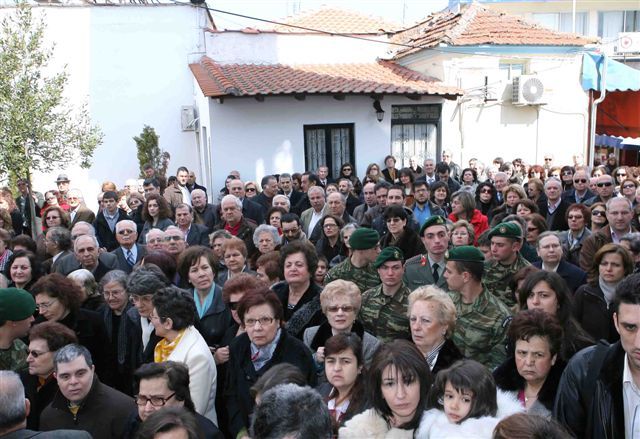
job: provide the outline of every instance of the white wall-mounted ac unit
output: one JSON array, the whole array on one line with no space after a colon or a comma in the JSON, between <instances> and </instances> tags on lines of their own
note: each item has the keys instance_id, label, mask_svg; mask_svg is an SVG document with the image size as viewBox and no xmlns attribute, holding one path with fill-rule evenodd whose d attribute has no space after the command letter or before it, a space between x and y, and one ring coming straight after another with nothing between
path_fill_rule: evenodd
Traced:
<instances>
[{"instance_id":1,"label":"white wall-mounted ac unit","mask_svg":"<svg viewBox=\"0 0 640 439\"><path fill-rule=\"evenodd\" d=\"M623 32L619 34L616 46L616 53L640 53L640 32Z\"/></svg>"},{"instance_id":2,"label":"white wall-mounted ac unit","mask_svg":"<svg viewBox=\"0 0 640 439\"><path fill-rule=\"evenodd\" d=\"M542 81L535 75L521 75L513 79L512 98L512 103L515 105L540 105L545 104L545 87Z\"/></svg>"}]
</instances>

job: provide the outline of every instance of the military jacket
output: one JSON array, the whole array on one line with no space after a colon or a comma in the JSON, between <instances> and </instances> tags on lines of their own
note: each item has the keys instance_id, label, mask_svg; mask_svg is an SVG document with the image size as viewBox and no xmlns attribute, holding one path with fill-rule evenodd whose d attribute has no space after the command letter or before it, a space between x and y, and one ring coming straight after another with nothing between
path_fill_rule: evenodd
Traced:
<instances>
[{"instance_id":1,"label":"military jacket","mask_svg":"<svg viewBox=\"0 0 640 439\"><path fill-rule=\"evenodd\" d=\"M397 339L410 339L410 331L409 320L407 315L408 307L408 297L410 291L403 282L403 284L394 296L387 296L382 291L382 284L365 292L362 298L362 303L358 319L364 325L365 330L384 342L388 342Z\"/></svg>"},{"instance_id":2,"label":"military jacket","mask_svg":"<svg viewBox=\"0 0 640 439\"><path fill-rule=\"evenodd\" d=\"M444 275L440 276L437 282L435 282L428 259L427 254L415 256L407 260L405 264L405 273L403 279L403 281L411 291L412 291L421 286L430 285L436 284L435 285L446 290L447 288L447 284Z\"/></svg>"},{"instance_id":3,"label":"military jacket","mask_svg":"<svg viewBox=\"0 0 640 439\"><path fill-rule=\"evenodd\" d=\"M361 293L365 292L380 285L381 283L377 270L370 264L361 268L355 267L351 262L350 258L348 258L329 270L325 277L325 285L334 280L340 279L353 282L357 285Z\"/></svg>"},{"instance_id":4,"label":"military jacket","mask_svg":"<svg viewBox=\"0 0 640 439\"><path fill-rule=\"evenodd\" d=\"M531 265L519 252L513 264L506 266L496 261L489 261L485 263L485 272L483 278L483 283L490 292L500 299L510 308L513 308L516 302L515 292L508 287L514 274L524 267Z\"/></svg>"},{"instance_id":5,"label":"military jacket","mask_svg":"<svg viewBox=\"0 0 640 439\"><path fill-rule=\"evenodd\" d=\"M491 369L495 368L507 358L506 343L506 333L511 320L510 309L485 288L472 304L463 304L461 293L453 292L449 293L456 307L457 318L452 340L466 358L476 360Z\"/></svg>"},{"instance_id":6,"label":"military jacket","mask_svg":"<svg viewBox=\"0 0 640 439\"><path fill-rule=\"evenodd\" d=\"M0 349L0 370L10 370L18 373L27 370L28 365L27 362L27 347L25 343L19 339L15 339L12 344L8 349Z\"/></svg>"}]
</instances>

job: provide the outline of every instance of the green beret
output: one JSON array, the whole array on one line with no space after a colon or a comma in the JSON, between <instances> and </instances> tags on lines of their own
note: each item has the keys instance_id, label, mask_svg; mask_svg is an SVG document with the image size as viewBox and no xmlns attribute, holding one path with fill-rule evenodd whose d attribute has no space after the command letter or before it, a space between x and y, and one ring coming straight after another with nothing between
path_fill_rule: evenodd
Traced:
<instances>
[{"instance_id":1,"label":"green beret","mask_svg":"<svg viewBox=\"0 0 640 439\"><path fill-rule=\"evenodd\" d=\"M453 261L474 262L479 262L484 263L485 259L484 255L478 248L471 246L458 246L460 247L455 247L448 251L447 260Z\"/></svg>"},{"instance_id":2,"label":"green beret","mask_svg":"<svg viewBox=\"0 0 640 439\"><path fill-rule=\"evenodd\" d=\"M352 249L357 250L367 250L376 247L380 238L378 232L370 228L363 227L357 229L353 232L349 238L349 244Z\"/></svg>"},{"instance_id":3,"label":"green beret","mask_svg":"<svg viewBox=\"0 0 640 439\"><path fill-rule=\"evenodd\" d=\"M21 321L33 315L36 309L36 304L34 299L30 293L22 289L14 288L6 288L4 289L0 289L0 321Z\"/></svg>"},{"instance_id":4,"label":"green beret","mask_svg":"<svg viewBox=\"0 0 640 439\"><path fill-rule=\"evenodd\" d=\"M427 228L435 225L439 225L446 226L446 222L444 218L438 215L434 215L430 217L429 217L421 227L419 232L420 236L423 236L423 234L426 229Z\"/></svg>"},{"instance_id":5,"label":"green beret","mask_svg":"<svg viewBox=\"0 0 640 439\"><path fill-rule=\"evenodd\" d=\"M374 263L374 267L377 269L383 264L388 261L404 261L404 256L402 250L397 247L391 246L384 248L381 252L377 257Z\"/></svg>"},{"instance_id":6,"label":"green beret","mask_svg":"<svg viewBox=\"0 0 640 439\"><path fill-rule=\"evenodd\" d=\"M511 222L501 223L495 226L489 233L488 237L489 239L495 236L501 237L505 237L515 239L522 239L522 231L519 225Z\"/></svg>"}]
</instances>

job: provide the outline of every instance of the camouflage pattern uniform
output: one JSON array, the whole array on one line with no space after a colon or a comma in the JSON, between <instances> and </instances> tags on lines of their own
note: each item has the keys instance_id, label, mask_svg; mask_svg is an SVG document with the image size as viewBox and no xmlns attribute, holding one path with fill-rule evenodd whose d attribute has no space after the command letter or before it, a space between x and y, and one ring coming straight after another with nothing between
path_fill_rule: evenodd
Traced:
<instances>
[{"instance_id":1,"label":"camouflage pattern uniform","mask_svg":"<svg viewBox=\"0 0 640 439\"><path fill-rule=\"evenodd\" d=\"M383 286L382 284L365 292L362 298L362 303L358 318L363 325L365 330L384 342L388 342L397 339L403 339L410 340L410 333L409 320L407 315L408 307L408 296L411 292L404 283L393 297L387 296L382 291Z\"/></svg>"},{"instance_id":2,"label":"camouflage pattern uniform","mask_svg":"<svg viewBox=\"0 0 640 439\"><path fill-rule=\"evenodd\" d=\"M0 370L11 370L18 373L27 370L28 366L27 361L27 347L25 343L19 339L16 339L8 349L0 349Z\"/></svg>"},{"instance_id":3,"label":"camouflage pattern uniform","mask_svg":"<svg viewBox=\"0 0 640 439\"><path fill-rule=\"evenodd\" d=\"M340 279L353 282L359 287L361 294L380 285L381 283L377 270L373 266L373 264L368 264L364 267L360 268L354 266L351 262L350 258L348 258L329 270L325 277L325 285L334 280Z\"/></svg>"},{"instance_id":4,"label":"camouflage pattern uniform","mask_svg":"<svg viewBox=\"0 0 640 439\"><path fill-rule=\"evenodd\" d=\"M531 265L519 252L516 259L513 264L506 266L496 261L489 261L485 263L485 272L483 278L483 283L487 289L493 293L497 297L508 307L513 309L516 304L515 292L508 287L512 277L516 272L525 267Z\"/></svg>"},{"instance_id":5,"label":"camouflage pattern uniform","mask_svg":"<svg viewBox=\"0 0 640 439\"><path fill-rule=\"evenodd\" d=\"M475 360L492 369L501 364L507 357L506 345L507 331L511 318L511 314L508 308L490 292L485 288L472 304L463 304L461 293L453 292L449 293L456 307L457 319L452 339L454 343L466 358Z\"/></svg>"}]
</instances>

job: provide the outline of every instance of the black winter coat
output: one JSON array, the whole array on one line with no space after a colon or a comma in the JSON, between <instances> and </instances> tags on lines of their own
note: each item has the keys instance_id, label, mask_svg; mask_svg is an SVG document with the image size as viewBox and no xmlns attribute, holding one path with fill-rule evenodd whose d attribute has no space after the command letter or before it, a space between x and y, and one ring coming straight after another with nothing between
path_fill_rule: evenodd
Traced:
<instances>
[{"instance_id":1,"label":"black winter coat","mask_svg":"<svg viewBox=\"0 0 640 439\"><path fill-rule=\"evenodd\" d=\"M598 284L586 284L578 288L574 295L573 314L584 330L596 340L604 339L611 343L618 340L619 336L613 323L613 306L608 308L602 291Z\"/></svg>"},{"instance_id":2,"label":"black winter coat","mask_svg":"<svg viewBox=\"0 0 640 439\"><path fill-rule=\"evenodd\" d=\"M93 225L95 229L96 237L99 243L100 247L106 248L108 252L118 249L119 245L116 238L115 231L112 232L104 215L103 210L100 210ZM128 214L122 209L118 209L118 217L116 223L125 220L129 220Z\"/></svg>"},{"instance_id":3,"label":"black winter coat","mask_svg":"<svg viewBox=\"0 0 640 439\"><path fill-rule=\"evenodd\" d=\"M307 379L307 383L313 388L316 384L315 367L310 350L300 341L290 335L282 328L280 338L272 357L262 368L256 371L251 360L250 340L246 332L235 338L230 345L230 357L227 368L227 375L225 389L225 395L229 420L229 429L234 438L244 428L248 428L250 424L250 416L254 407L254 400L251 396L250 389L265 372L277 364L288 363L298 367Z\"/></svg>"},{"instance_id":4,"label":"black winter coat","mask_svg":"<svg viewBox=\"0 0 640 439\"><path fill-rule=\"evenodd\" d=\"M207 343L208 346L212 347L220 345L221 341L227 330L232 323L232 317L230 312L223 302L222 293L222 289L216 284L213 292L214 296L211 304L200 319L198 330Z\"/></svg>"},{"instance_id":5,"label":"black winter coat","mask_svg":"<svg viewBox=\"0 0 640 439\"><path fill-rule=\"evenodd\" d=\"M27 429L38 430L40 422L40 416L45 407L51 403L55 395L58 391L58 385L56 380L53 376L49 377L42 387L38 389L39 383L39 378L26 372L19 374L25 390L25 397L29 399L30 403L30 410L27 419Z\"/></svg>"},{"instance_id":6,"label":"black winter coat","mask_svg":"<svg viewBox=\"0 0 640 439\"><path fill-rule=\"evenodd\" d=\"M449 367L454 363L459 360L464 359L464 356L451 339L446 339L446 340L439 353L434 366L431 372L433 377L441 370L443 370Z\"/></svg>"}]
</instances>

